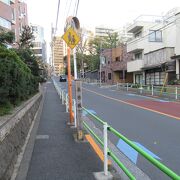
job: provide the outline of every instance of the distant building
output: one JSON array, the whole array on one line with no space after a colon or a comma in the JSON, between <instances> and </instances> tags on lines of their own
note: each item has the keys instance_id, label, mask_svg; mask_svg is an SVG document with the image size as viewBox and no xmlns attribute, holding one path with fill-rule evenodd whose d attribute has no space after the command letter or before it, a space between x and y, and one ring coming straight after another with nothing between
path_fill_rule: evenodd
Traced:
<instances>
[{"instance_id":1,"label":"distant building","mask_svg":"<svg viewBox=\"0 0 180 180\"><path fill-rule=\"evenodd\" d=\"M55 36L53 39L52 47L53 61L54 72L56 75L60 75L65 73L64 70L64 45L63 45L64 43L61 37Z\"/></svg>"},{"instance_id":2,"label":"distant building","mask_svg":"<svg viewBox=\"0 0 180 180\"><path fill-rule=\"evenodd\" d=\"M95 27L95 36L101 37L105 37L108 36L108 33L113 33L114 31L114 29L103 26L97 26L99 27Z\"/></svg>"},{"instance_id":3,"label":"distant building","mask_svg":"<svg viewBox=\"0 0 180 180\"><path fill-rule=\"evenodd\" d=\"M46 43L44 39L44 28L38 25L32 25L33 34L35 38L33 42L33 48L32 48L34 52L36 57L37 57L45 63L46 61L47 63L47 56L46 47Z\"/></svg>"},{"instance_id":4,"label":"distant building","mask_svg":"<svg viewBox=\"0 0 180 180\"><path fill-rule=\"evenodd\" d=\"M89 42L93 39L94 39L94 35L93 32L84 28L81 28L79 31L80 41L78 45L78 48L79 46L81 53L83 50L83 54L89 55L91 53L89 52L90 50Z\"/></svg>"},{"instance_id":5,"label":"distant building","mask_svg":"<svg viewBox=\"0 0 180 180\"><path fill-rule=\"evenodd\" d=\"M126 45L121 44L121 45L115 48L109 49L105 49L101 52L101 56L104 58L104 62L101 66L101 78L102 82L110 84L121 83L132 83L133 81L133 74L131 73L127 73L127 62L131 61L132 57L132 55L131 53L127 53L127 49Z\"/></svg>"},{"instance_id":6,"label":"distant building","mask_svg":"<svg viewBox=\"0 0 180 180\"><path fill-rule=\"evenodd\" d=\"M22 31L22 27L26 25L28 25L27 12L27 7L26 3L22 0L0 0L0 30L4 30L7 31L12 30L15 34L15 42L18 42L19 40L20 35Z\"/></svg>"},{"instance_id":7,"label":"distant building","mask_svg":"<svg viewBox=\"0 0 180 180\"><path fill-rule=\"evenodd\" d=\"M132 61L127 63L127 71L133 73L133 78L134 83L151 84L160 85L164 84L166 79L170 82L172 80L178 78L179 80L179 62L180 56L179 58L180 52L180 27L179 15L180 13L180 8L177 8L170 11L164 17L158 16L141 16L136 19L128 28L128 32L133 34L133 39L127 43L127 52L133 53Z\"/></svg>"},{"instance_id":8,"label":"distant building","mask_svg":"<svg viewBox=\"0 0 180 180\"><path fill-rule=\"evenodd\" d=\"M129 41L133 36L133 34L132 33L128 33L127 30L127 26L122 27L124 28L120 28L113 31L113 33L117 33L118 35L118 36L120 43L127 43L127 41Z\"/></svg>"}]
</instances>

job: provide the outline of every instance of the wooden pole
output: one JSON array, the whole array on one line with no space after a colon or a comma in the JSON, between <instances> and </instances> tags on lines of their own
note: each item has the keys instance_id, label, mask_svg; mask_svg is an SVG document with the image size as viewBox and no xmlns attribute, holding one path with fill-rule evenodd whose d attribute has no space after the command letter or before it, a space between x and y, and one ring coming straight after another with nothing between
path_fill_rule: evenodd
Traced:
<instances>
[{"instance_id":1,"label":"wooden pole","mask_svg":"<svg viewBox=\"0 0 180 180\"><path fill-rule=\"evenodd\" d=\"M68 91L69 101L69 105L70 119L70 124L73 124L73 119L72 104L72 88L71 73L71 66L70 55L70 51L71 51L69 47L68 48Z\"/></svg>"}]
</instances>

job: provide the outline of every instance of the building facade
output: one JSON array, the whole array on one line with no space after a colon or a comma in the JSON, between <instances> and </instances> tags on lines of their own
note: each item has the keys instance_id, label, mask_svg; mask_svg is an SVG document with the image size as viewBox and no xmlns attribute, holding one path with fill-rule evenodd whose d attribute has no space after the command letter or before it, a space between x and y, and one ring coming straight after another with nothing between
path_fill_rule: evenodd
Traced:
<instances>
[{"instance_id":1,"label":"building facade","mask_svg":"<svg viewBox=\"0 0 180 180\"><path fill-rule=\"evenodd\" d=\"M177 38L179 37L179 30L177 22L178 13L180 12L180 9L177 8L165 14L167 15L162 17L152 16L141 16L135 20L133 24L128 27L128 32L133 33L133 39L127 42L127 52L133 53L132 61L127 63L127 71L133 73L133 83L147 84L162 85L173 80L179 72L177 67L179 60L176 61L172 58L177 51L179 47ZM148 18L148 20L145 19Z\"/></svg>"},{"instance_id":2,"label":"building facade","mask_svg":"<svg viewBox=\"0 0 180 180\"><path fill-rule=\"evenodd\" d=\"M46 43L44 39L44 28L38 25L32 25L33 34L35 38L33 42L33 48L32 48L34 52L35 56L45 63L46 61L47 63L47 55L46 48L47 50L46 45Z\"/></svg>"},{"instance_id":3,"label":"building facade","mask_svg":"<svg viewBox=\"0 0 180 180\"><path fill-rule=\"evenodd\" d=\"M27 11L27 7L26 3L22 0L0 0L0 30L10 31L10 30L14 32L15 34L15 42L18 42L19 40L20 35L22 31L23 26L28 25Z\"/></svg>"},{"instance_id":4,"label":"building facade","mask_svg":"<svg viewBox=\"0 0 180 180\"><path fill-rule=\"evenodd\" d=\"M131 61L132 57L132 55L131 53L127 53L127 49L126 45L123 45L122 43L122 45L116 48L108 49L104 49L101 54L101 56L105 58L105 63L102 64L101 76L102 82L110 84L123 83L132 83L133 79L133 74L131 73L127 73L127 62Z\"/></svg>"},{"instance_id":5,"label":"building facade","mask_svg":"<svg viewBox=\"0 0 180 180\"><path fill-rule=\"evenodd\" d=\"M52 51L53 55L53 63L54 73L57 75L61 75L65 73L64 68L64 42L61 37L55 36L53 39Z\"/></svg>"},{"instance_id":6,"label":"building facade","mask_svg":"<svg viewBox=\"0 0 180 180\"><path fill-rule=\"evenodd\" d=\"M95 27L95 36L101 37L105 37L108 36L108 33L113 33L114 31L114 29L103 26L97 26L99 27Z\"/></svg>"}]
</instances>

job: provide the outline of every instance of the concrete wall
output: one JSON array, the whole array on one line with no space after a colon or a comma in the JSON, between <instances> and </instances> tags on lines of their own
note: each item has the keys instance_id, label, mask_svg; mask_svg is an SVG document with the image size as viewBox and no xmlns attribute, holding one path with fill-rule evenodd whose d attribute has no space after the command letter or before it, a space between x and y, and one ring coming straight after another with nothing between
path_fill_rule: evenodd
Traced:
<instances>
[{"instance_id":1,"label":"concrete wall","mask_svg":"<svg viewBox=\"0 0 180 180\"><path fill-rule=\"evenodd\" d=\"M0 179L3 180L9 180L13 171L14 166L16 162L18 154L19 154L24 143L30 127L32 122L39 107L42 97L40 93L35 96L16 109L13 114L1 117L0 120Z\"/></svg>"},{"instance_id":2,"label":"concrete wall","mask_svg":"<svg viewBox=\"0 0 180 180\"><path fill-rule=\"evenodd\" d=\"M180 55L180 14L179 12L176 16L176 42L175 53L176 55Z\"/></svg>"}]
</instances>

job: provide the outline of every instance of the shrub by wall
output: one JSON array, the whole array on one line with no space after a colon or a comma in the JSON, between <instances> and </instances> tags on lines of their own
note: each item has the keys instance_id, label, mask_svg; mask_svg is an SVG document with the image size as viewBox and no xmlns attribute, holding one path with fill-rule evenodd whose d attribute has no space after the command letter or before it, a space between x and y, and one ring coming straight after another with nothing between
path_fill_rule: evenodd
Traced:
<instances>
[{"instance_id":1,"label":"shrub by wall","mask_svg":"<svg viewBox=\"0 0 180 180\"><path fill-rule=\"evenodd\" d=\"M38 78L32 75L30 70L27 66L19 57L14 51L7 49L3 47L0 47L0 106L8 104L16 105L21 101L25 100L33 94L38 91Z\"/></svg>"}]
</instances>

